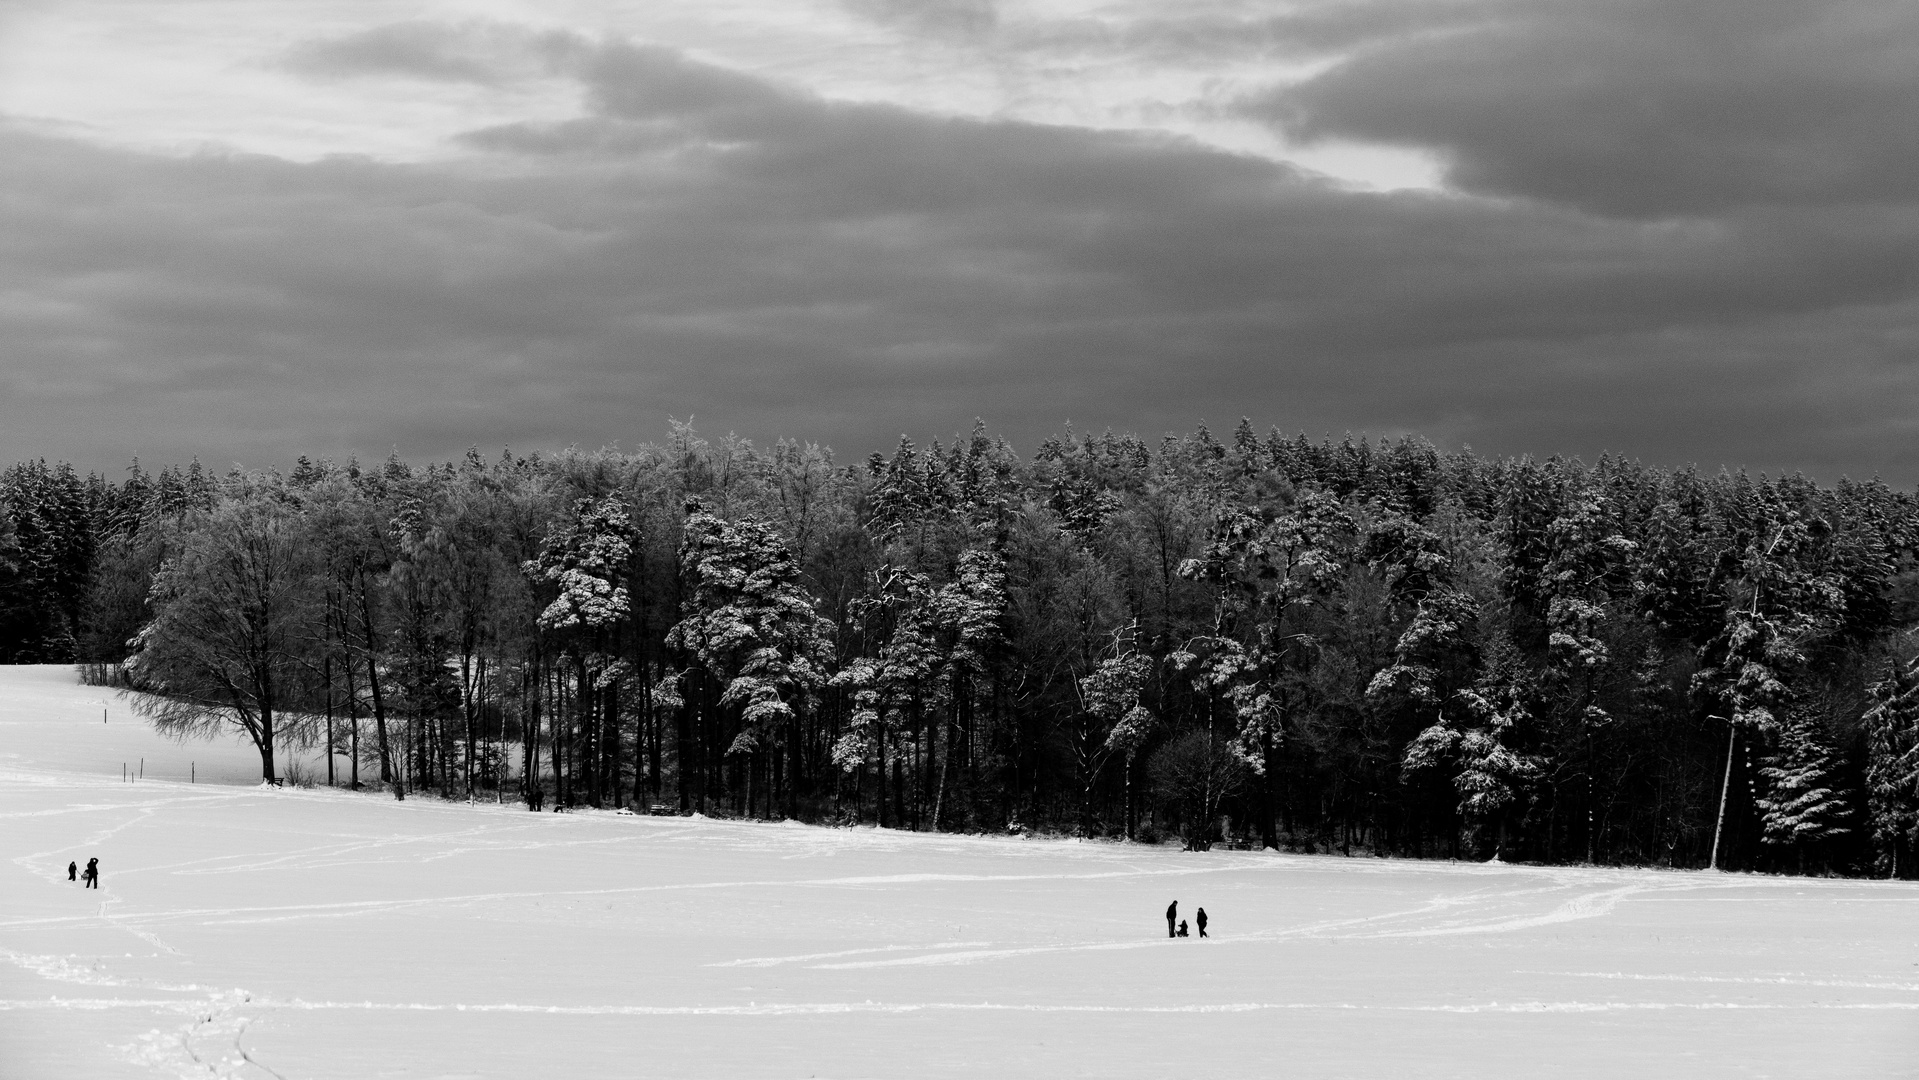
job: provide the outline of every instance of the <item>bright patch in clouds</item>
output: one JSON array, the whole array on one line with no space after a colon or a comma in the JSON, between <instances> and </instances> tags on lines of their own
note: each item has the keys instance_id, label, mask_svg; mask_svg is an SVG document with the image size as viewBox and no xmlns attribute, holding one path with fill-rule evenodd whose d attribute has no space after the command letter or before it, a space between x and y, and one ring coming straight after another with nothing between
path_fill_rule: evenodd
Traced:
<instances>
[{"instance_id":1,"label":"bright patch in clouds","mask_svg":"<svg viewBox=\"0 0 1919 1080\"><path fill-rule=\"evenodd\" d=\"M384 161L423 162L461 153L460 133L512 123L554 122L581 115L581 87L568 73L515 49L543 35L652 44L828 100L892 105L920 113L1107 130L1162 132L1223 150L1287 161L1362 188L1434 187L1439 179L1432 157L1419 149L1334 140L1300 143L1232 109L1234 101L1323 72L1339 55L1336 48L1312 49L1255 30L1273 5L1044 2L998 8L986 0L797 0L793 2L601 3L470 0L414 3L221 0L80 0L24 5L0 17L0 113L41 131L167 154L214 149L309 161L332 155L361 155ZM408 27L449 31L470 46L458 64L419 71L339 71L328 77L301 59L341 43L391 41ZM1241 23L1239 40L1219 40Z\"/></svg>"}]
</instances>

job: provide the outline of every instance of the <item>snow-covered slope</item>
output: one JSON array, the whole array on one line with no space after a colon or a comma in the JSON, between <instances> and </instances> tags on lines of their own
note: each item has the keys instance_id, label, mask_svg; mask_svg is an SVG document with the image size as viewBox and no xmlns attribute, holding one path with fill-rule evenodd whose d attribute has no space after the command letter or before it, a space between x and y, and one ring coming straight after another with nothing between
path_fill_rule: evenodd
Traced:
<instances>
[{"instance_id":1,"label":"snow-covered slope","mask_svg":"<svg viewBox=\"0 0 1919 1080\"><path fill-rule=\"evenodd\" d=\"M262 791L248 747L175 747L138 728L119 701L55 668L0 669L0 1079L188 1077L960 1077L1883 1077L1913 1074L1919 1059L1919 889L1910 884L1317 858L589 814L559 815L312 790ZM1163 909L1176 898L1184 917L1205 906L1211 939L1166 940ZM101 858L105 888L92 893L64 880L69 859ZM120 762L145 755L147 781L121 783Z\"/></svg>"}]
</instances>

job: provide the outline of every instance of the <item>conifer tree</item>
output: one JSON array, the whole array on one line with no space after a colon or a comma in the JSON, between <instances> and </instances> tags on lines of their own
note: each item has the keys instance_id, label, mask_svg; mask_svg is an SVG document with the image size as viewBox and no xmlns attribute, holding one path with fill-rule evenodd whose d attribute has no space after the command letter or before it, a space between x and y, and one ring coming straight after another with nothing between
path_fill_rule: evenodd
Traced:
<instances>
[{"instance_id":1,"label":"conifer tree","mask_svg":"<svg viewBox=\"0 0 1919 1080\"><path fill-rule=\"evenodd\" d=\"M1694 688L1723 710L1730 732L1711 864L1716 867L1737 744L1742 735L1751 741L1767 738L1777 730L1780 715L1794 699L1790 681L1806 663L1806 646L1814 636L1829 628L1844 599L1834 580L1815 564L1815 545L1830 529L1820 520L1807 521L1797 511L1781 505L1773 492L1748 496L1743 488L1734 487L1734 498L1751 505L1735 511L1752 519L1731 586L1732 596L1720 634L1701 651L1704 664L1694 678Z\"/></svg>"},{"instance_id":2,"label":"conifer tree","mask_svg":"<svg viewBox=\"0 0 1919 1080\"><path fill-rule=\"evenodd\" d=\"M1072 748L1078 763L1081 789L1079 834L1091 835L1093 786L1105 765L1116 754L1127 761L1130 786L1130 762L1150 734L1152 715L1140 702L1153 673L1153 658L1135 650L1136 622L1116 633L1107 651L1091 672L1077 680L1080 722L1075 728Z\"/></svg>"},{"instance_id":3,"label":"conifer tree","mask_svg":"<svg viewBox=\"0 0 1919 1080\"><path fill-rule=\"evenodd\" d=\"M1803 874L1808 853L1833 838L1851 831L1846 822L1851 812L1836 789L1836 764L1834 755L1819 733L1814 719L1802 710L1792 710L1780 726L1778 749L1760 770L1767 789L1758 799L1765 844L1793 849Z\"/></svg>"},{"instance_id":4,"label":"conifer tree","mask_svg":"<svg viewBox=\"0 0 1919 1080\"><path fill-rule=\"evenodd\" d=\"M1862 720L1867 742L1867 792L1869 824L1877 865L1893 879L1913 874L1912 857L1919 844L1919 674L1913 663L1893 662L1884 677L1868 690L1871 703Z\"/></svg>"},{"instance_id":5,"label":"conifer tree","mask_svg":"<svg viewBox=\"0 0 1919 1080\"><path fill-rule=\"evenodd\" d=\"M1528 729L1534 722L1532 703L1538 693L1515 646L1499 640L1491 650L1484 674L1473 688L1458 692L1455 708L1439 707L1437 721L1419 734L1406 748L1402 766L1408 774L1431 768L1447 769L1460 796L1459 813L1469 822L1495 828L1494 859L1507 847L1508 809L1525 798L1544 772L1545 758L1522 748L1532 735Z\"/></svg>"},{"instance_id":6,"label":"conifer tree","mask_svg":"<svg viewBox=\"0 0 1919 1080\"><path fill-rule=\"evenodd\" d=\"M790 727L807 696L822 684L831 655L830 628L800 584L798 570L785 540L766 522L751 518L726 523L696 498L687 502L680 562L691 587L684 617L667 633L668 644L689 654L723 686L719 704L737 714L739 726L725 753L748 757L747 807L751 810L753 757L781 742L789 755L798 749Z\"/></svg>"},{"instance_id":7,"label":"conifer tree","mask_svg":"<svg viewBox=\"0 0 1919 1080\"><path fill-rule=\"evenodd\" d=\"M539 629L570 645L576 716L584 744L578 757L587 797L597 806L603 794L618 799L619 786L614 777L603 775L608 763L618 761L618 694L611 694L624 670L614 668L620 659L611 644L611 635L630 610L626 577L633 541L631 521L619 499L610 497L576 500L569 518L548 537L538 557L523 564L524 574L557 585L557 593L536 619Z\"/></svg>"}]
</instances>

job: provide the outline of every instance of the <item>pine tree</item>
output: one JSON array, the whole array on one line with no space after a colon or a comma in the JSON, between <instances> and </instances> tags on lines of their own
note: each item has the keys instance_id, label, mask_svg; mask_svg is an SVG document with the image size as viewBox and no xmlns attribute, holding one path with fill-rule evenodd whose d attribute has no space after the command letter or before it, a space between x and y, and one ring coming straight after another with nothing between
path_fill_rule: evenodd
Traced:
<instances>
[{"instance_id":1,"label":"pine tree","mask_svg":"<svg viewBox=\"0 0 1919 1080\"><path fill-rule=\"evenodd\" d=\"M1140 702L1152 676L1154 664L1150 656L1136 651L1136 622L1116 633L1107 655L1099 661L1091 673L1076 680L1080 699L1079 720L1071 745L1079 768L1081 792L1080 835L1090 835L1093 786L1105 764L1116 754L1127 762L1129 791L1132 759L1150 734L1153 716Z\"/></svg>"},{"instance_id":2,"label":"pine tree","mask_svg":"<svg viewBox=\"0 0 1919 1080\"><path fill-rule=\"evenodd\" d=\"M753 807L752 775L759 755L778 746L790 755L798 750L792 727L800 704L823 683L831 652L830 625L817 614L813 601L800 586L798 570L786 541L767 522L749 517L732 524L711 513L700 500L687 502L681 551L682 571L692 585L684 616L668 633L666 643L691 655L723 688L718 704L738 717L737 731L724 753L747 757L747 810Z\"/></svg>"},{"instance_id":3,"label":"pine tree","mask_svg":"<svg viewBox=\"0 0 1919 1080\"><path fill-rule=\"evenodd\" d=\"M1621 570L1637 547L1614 529L1614 510L1600 491L1591 487L1567 493L1559 514L1546 529L1547 557L1540 574L1541 593L1547 597L1547 628L1546 673L1556 698L1549 711L1571 739L1583 744L1586 861L1596 858L1597 833L1596 814L1597 734L1614 719L1600 701L1600 687L1612 660L1607 634L1612 583L1623 576Z\"/></svg>"},{"instance_id":4,"label":"pine tree","mask_svg":"<svg viewBox=\"0 0 1919 1080\"><path fill-rule=\"evenodd\" d=\"M1753 505L1735 512L1752 516L1759 529L1749 532L1743 545L1722 632L1701 651L1705 663L1694 678L1694 689L1725 710L1729 739L1711 866L1717 867L1733 762L1739 737L1762 740L1777 729L1780 715L1795 697L1789 683L1807 663L1806 647L1815 636L1831 628L1844 598L1834 579L1816 564L1816 545L1829 530L1821 520L1808 521L1797 512L1780 504L1771 490L1749 497L1744 487L1734 486L1734 496Z\"/></svg>"},{"instance_id":5,"label":"pine tree","mask_svg":"<svg viewBox=\"0 0 1919 1080\"><path fill-rule=\"evenodd\" d=\"M1319 655L1310 634L1299 630L1290 620L1324 601L1347 564L1357 527L1352 515L1332 496L1316 490L1298 491L1284 510L1273 510L1228 496L1215 507L1211 542L1180 566L1180 576L1214 585L1216 593L1213 632L1196 636L1177 653L1176 666L1189 672L1201 693L1222 695L1231 705L1237 726L1231 746L1261 780L1259 818L1262 844L1277 847L1277 778L1273 760L1285 737L1286 716L1304 706L1302 690ZM1242 447L1257 447L1249 427L1242 426Z\"/></svg>"},{"instance_id":6,"label":"pine tree","mask_svg":"<svg viewBox=\"0 0 1919 1080\"><path fill-rule=\"evenodd\" d=\"M1455 709L1439 708L1437 721L1419 734L1405 749L1402 768L1409 774L1430 768L1450 769L1460 799L1458 810L1468 822L1495 827L1495 859L1507 844L1508 810L1526 796L1544 773L1545 757L1522 749L1534 719L1531 703L1538 693L1515 647L1503 640L1494 643L1483 675L1472 689L1459 691Z\"/></svg>"},{"instance_id":7,"label":"pine tree","mask_svg":"<svg viewBox=\"0 0 1919 1080\"><path fill-rule=\"evenodd\" d=\"M605 773L617 759L618 722L616 690L625 669L615 667L619 660L610 636L631 611L626 579L633 543L633 528L622 501L610 496L599 499L578 499L570 517L549 536L538 557L522 565L525 575L557 585L558 594L537 617L537 627L567 643L575 686L574 700L584 745L580 760L587 796L596 806L604 793L617 800L618 783Z\"/></svg>"},{"instance_id":8,"label":"pine tree","mask_svg":"<svg viewBox=\"0 0 1919 1080\"><path fill-rule=\"evenodd\" d=\"M1813 717L1794 709L1779 729L1779 748L1759 771L1766 782L1766 793L1758 798L1765 844L1795 849L1803 873L1807 854L1826 841L1852 831L1845 823L1850 813L1842 797L1834 791L1836 765L1833 753L1820 735Z\"/></svg>"},{"instance_id":9,"label":"pine tree","mask_svg":"<svg viewBox=\"0 0 1919 1080\"><path fill-rule=\"evenodd\" d=\"M1885 677L1869 688L1870 705L1862 720L1867 742L1867 787L1869 826L1879 868L1894 878L1913 873L1912 855L1919 842L1919 664L1894 662Z\"/></svg>"}]
</instances>

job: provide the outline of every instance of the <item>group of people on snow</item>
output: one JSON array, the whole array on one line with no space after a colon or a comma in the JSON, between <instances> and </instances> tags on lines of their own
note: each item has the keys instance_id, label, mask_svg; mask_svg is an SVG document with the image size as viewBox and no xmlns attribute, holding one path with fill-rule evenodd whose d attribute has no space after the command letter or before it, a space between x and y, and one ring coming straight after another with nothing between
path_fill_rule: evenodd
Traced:
<instances>
[{"instance_id":1,"label":"group of people on snow","mask_svg":"<svg viewBox=\"0 0 1919 1080\"><path fill-rule=\"evenodd\" d=\"M1189 937L1187 921L1177 918L1178 901L1174 900L1166 910L1166 915L1169 937ZM1199 938L1208 937L1206 930L1208 917L1202 906L1196 910L1195 919Z\"/></svg>"},{"instance_id":2,"label":"group of people on snow","mask_svg":"<svg viewBox=\"0 0 1919 1080\"><path fill-rule=\"evenodd\" d=\"M83 881L85 888L98 888L99 877L98 858L89 858L83 873L79 868L77 862L70 861L68 869L68 878L70 882L77 880Z\"/></svg>"}]
</instances>

